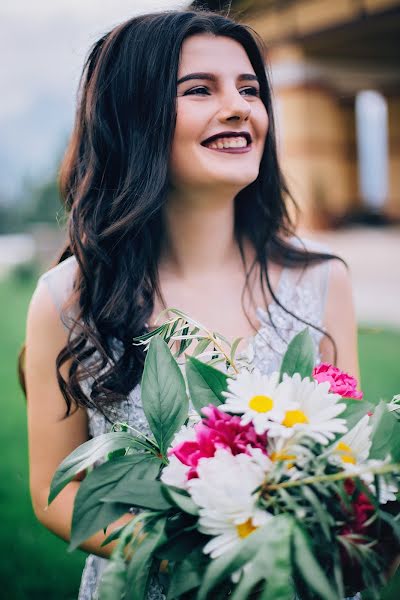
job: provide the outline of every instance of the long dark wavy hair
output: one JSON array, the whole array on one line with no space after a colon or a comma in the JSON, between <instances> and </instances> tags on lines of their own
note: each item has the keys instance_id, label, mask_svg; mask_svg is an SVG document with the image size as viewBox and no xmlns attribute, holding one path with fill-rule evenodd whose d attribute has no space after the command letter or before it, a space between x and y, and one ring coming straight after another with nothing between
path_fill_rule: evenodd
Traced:
<instances>
[{"instance_id":1,"label":"long dark wavy hair","mask_svg":"<svg viewBox=\"0 0 400 600\"><path fill-rule=\"evenodd\" d=\"M140 379L145 361L142 347L132 345L132 339L145 332L145 325L153 312L155 296L162 297L158 279L158 267L163 230L163 209L169 189L168 165L176 118L176 83L182 43L190 35L204 33L229 37L241 44L248 56L260 83L260 96L269 116L269 129L257 179L235 197L235 235L247 275L242 297L249 291L249 277L258 263L266 305L266 287L276 303L280 304L271 287L267 269L269 260L286 267L305 266L335 257L324 253L311 253L284 240L295 232L285 203L290 197L278 164L270 86L266 74L262 43L252 29L219 14L196 10L149 14L133 18L109 31L93 47L86 61L81 79L74 130L61 167L60 188L69 215L68 242L58 262L74 254L78 264L73 293L68 304L76 307L77 313L66 344L57 357L57 376L69 413L73 404L98 408L107 414L107 406L126 397ZM251 266L245 264L243 246L245 238L254 246L256 258ZM83 390L80 382L89 377L93 382L89 397ZM65 381L60 372L61 366L70 359L69 377Z\"/></svg>"}]
</instances>

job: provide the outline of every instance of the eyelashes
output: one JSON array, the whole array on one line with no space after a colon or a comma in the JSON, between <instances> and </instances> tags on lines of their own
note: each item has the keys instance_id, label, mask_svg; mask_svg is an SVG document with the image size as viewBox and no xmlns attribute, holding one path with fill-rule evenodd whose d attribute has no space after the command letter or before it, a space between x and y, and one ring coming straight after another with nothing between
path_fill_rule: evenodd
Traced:
<instances>
[{"instance_id":1,"label":"eyelashes","mask_svg":"<svg viewBox=\"0 0 400 600\"><path fill-rule=\"evenodd\" d=\"M205 86L198 86L196 87L186 91L183 95L183 96L190 95L200 95L198 96L207 95L211 95L209 89ZM254 87L250 86L251 87L242 88L239 93L246 92L246 96L247 95L258 97L259 97L260 94L258 89Z\"/></svg>"}]
</instances>

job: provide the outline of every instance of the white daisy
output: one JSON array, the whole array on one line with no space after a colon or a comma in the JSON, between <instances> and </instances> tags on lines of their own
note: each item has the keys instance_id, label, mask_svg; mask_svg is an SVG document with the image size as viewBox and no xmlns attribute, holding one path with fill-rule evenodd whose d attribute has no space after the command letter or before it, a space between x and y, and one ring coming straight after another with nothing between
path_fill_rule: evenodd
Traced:
<instances>
[{"instance_id":1,"label":"white daisy","mask_svg":"<svg viewBox=\"0 0 400 600\"><path fill-rule=\"evenodd\" d=\"M379 498L378 500L380 504L385 504L389 501L394 501L397 499L398 487L393 483L388 483L385 477L379 475ZM361 475L361 479L369 486L374 495L376 494L376 488L374 482L374 475L371 473L365 473ZM372 459L367 461L364 466L369 466L372 468L376 468L384 465L391 461L389 456L386 461Z\"/></svg>"},{"instance_id":2,"label":"white daisy","mask_svg":"<svg viewBox=\"0 0 400 600\"><path fill-rule=\"evenodd\" d=\"M376 468L384 465L391 461L389 456L386 461L373 459L368 460L369 453L371 448L372 442L371 438L372 428L369 424L370 417L366 414L354 427L337 441L333 445L331 449L330 460L335 463L340 465L344 470L352 474L362 471L367 467ZM379 479L379 502L384 505L386 502L396 500L396 495L399 489L392 483L388 483L382 475ZM374 482L374 474L365 472L359 476L371 490L373 494L377 494Z\"/></svg>"},{"instance_id":3,"label":"white daisy","mask_svg":"<svg viewBox=\"0 0 400 600\"><path fill-rule=\"evenodd\" d=\"M213 558L217 557L228 551L262 525L272 516L257 506L257 495L255 491L262 483L271 464L268 458L260 452L255 452L254 457L244 454L234 455L223 449L219 449L213 458L201 459L197 468L199 478L188 481L188 488L193 500L199 507L199 530L206 535L214 536L212 540L206 544L203 551Z\"/></svg>"},{"instance_id":4,"label":"white daisy","mask_svg":"<svg viewBox=\"0 0 400 600\"><path fill-rule=\"evenodd\" d=\"M253 423L257 433L261 434L271 427L271 422L281 423L284 418L286 411L293 410L298 406L295 403L290 401L282 392L282 384L279 384L279 373L273 373L270 375L265 375L256 370L252 372L242 371L234 378L228 380L228 391L222 393L226 398L226 402L219 407L220 410L231 413L243 414L241 421L244 424Z\"/></svg>"},{"instance_id":5,"label":"white daisy","mask_svg":"<svg viewBox=\"0 0 400 600\"><path fill-rule=\"evenodd\" d=\"M293 437L297 440L305 435L312 438L318 443L325 444L338 433L345 433L347 429L345 419L335 418L346 409L346 404L337 402L341 397L337 394L329 393L330 382L319 383L308 378L301 379L300 374L296 373L291 377L284 375L280 388L280 395L288 399L296 407L287 409L279 424L275 422L268 432L269 437L281 436L285 438Z\"/></svg>"},{"instance_id":6,"label":"white daisy","mask_svg":"<svg viewBox=\"0 0 400 600\"><path fill-rule=\"evenodd\" d=\"M172 455L169 459L169 463L164 468L161 475L160 479L164 484L173 486L184 489L187 489L187 474L190 468L190 467L182 463L176 456Z\"/></svg>"},{"instance_id":7,"label":"white daisy","mask_svg":"<svg viewBox=\"0 0 400 600\"><path fill-rule=\"evenodd\" d=\"M333 445L331 449L330 461L340 465L344 469L353 472L359 468L360 464L364 464L368 458L370 450L372 444L371 437L372 428L369 424L369 416L365 415L354 427L338 440Z\"/></svg>"}]
</instances>

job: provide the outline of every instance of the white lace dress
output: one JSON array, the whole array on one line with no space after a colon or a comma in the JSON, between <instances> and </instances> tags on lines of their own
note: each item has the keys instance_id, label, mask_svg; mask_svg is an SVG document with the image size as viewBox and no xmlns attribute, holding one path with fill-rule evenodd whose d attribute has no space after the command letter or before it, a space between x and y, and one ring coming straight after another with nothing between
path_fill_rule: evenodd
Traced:
<instances>
[{"instance_id":1,"label":"white lace dress","mask_svg":"<svg viewBox=\"0 0 400 600\"><path fill-rule=\"evenodd\" d=\"M330 262L326 261L307 269L302 274L299 270L283 269L276 294L282 304L299 317L317 326L322 325L329 276ZM288 344L295 334L305 327L303 323L283 310L273 301L269 306L270 317L265 309L258 308L257 313L260 324L258 331L249 341L246 353L252 364L264 373L270 373L277 369ZM68 315L62 312L63 305L71 293L76 266L76 259L71 257L43 275L41 279L47 285L65 327L68 327ZM149 428L141 403L140 385L137 385L125 400L114 408L115 421L123 421L148 434ZM92 600L96 598L97 587L107 560L94 555L89 555L83 572L78 600ZM88 409L89 432L92 437L102 434L110 430L110 424L99 411ZM151 582L147 600L160 600L166 598L156 580ZM310 332L318 355L319 344L323 334L310 327ZM307 242L307 248L327 251L314 243ZM272 326L271 318L275 326Z\"/></svg>"}]
</instances>

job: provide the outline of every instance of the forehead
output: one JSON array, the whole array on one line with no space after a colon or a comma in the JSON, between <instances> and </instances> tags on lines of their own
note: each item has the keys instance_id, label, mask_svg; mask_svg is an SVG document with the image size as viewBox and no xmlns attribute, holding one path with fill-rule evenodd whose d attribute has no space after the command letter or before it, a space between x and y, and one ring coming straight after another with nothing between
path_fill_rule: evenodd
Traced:
<instances>
[{"instance_id":1,"label":"forehead","mask_svg":"<svg viewBox=\"0 0 400 600\"><path fill-rule=\"evenodd\" d=\"M247 54L242 45L238 42L230 38L223 36L215 36L211 34L197 34L185 39L182 45L180 61L178 72L178 78L191 72L212 72L218 75L219 72L224 73L255 73Z\"/></svg>"}]
</instances>

